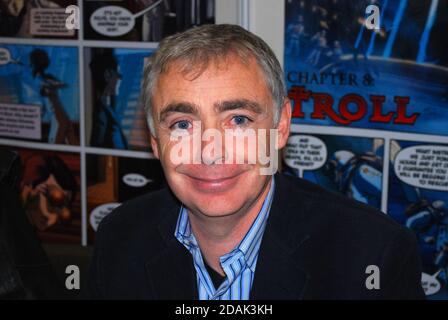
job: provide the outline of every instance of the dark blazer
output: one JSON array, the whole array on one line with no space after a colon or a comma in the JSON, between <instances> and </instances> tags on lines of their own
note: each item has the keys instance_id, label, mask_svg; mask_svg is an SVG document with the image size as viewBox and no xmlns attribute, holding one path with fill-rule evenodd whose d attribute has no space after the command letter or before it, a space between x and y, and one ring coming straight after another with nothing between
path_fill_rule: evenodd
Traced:
<instances>
[{"instance_id":1,"label":"dark blazer","mask_svg":"<svg viewBox=\"0 0 448 320\"><path fill-rule=\"evenodd\" d=\"M276 174L276 187L270 214L262 241L250 299L424 299L424 294L420 285L421 269L416 239L412 233L375 209L326 190L302 179ZM169 190L163 190L142 196L123 204L106 217L99 226L88 284L88 296L95 299L194 299L198 297L195 271L191 255L187 249L173 236L180 207L179 203ZM368 276L365 269L370 265L378 266L380 273L380 289L367 290L366 283Z\"/></svg>"}]
</instances>

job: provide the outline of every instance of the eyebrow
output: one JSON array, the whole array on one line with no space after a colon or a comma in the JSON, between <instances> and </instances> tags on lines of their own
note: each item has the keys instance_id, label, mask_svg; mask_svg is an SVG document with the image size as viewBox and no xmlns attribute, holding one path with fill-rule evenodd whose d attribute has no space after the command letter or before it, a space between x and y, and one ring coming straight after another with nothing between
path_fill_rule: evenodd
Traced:
<instances>
[{"instance_id":1,"label":"eyebrow","mask_svg":"<svg viewBox=\"0 0 448 320\"><path fill-rule=\"evenodd\" d=\"M236 100L231 100L219 102L215 103L214 106L215 112L220 113L227 111L242 109L248 110L258 114L263 114L264 110L259 103L246 99L234 99Z\"/></svg>"},{"instance_id":2,"label":"eyebrow","mask_svg":"<svg viewBox=\"0 0 448 320\"><path fill-rule=\"evenodd\" d=\"M257 114L262 114L264 110L259 103L246 99L236 99L234 100L230 100L218 102L214 104L214 108L215 112L220 113L228 111L243 109L251 111ZM159 122L163 122L171 113L181 113L197 115L199 114L199 107L195 104L188 102L174 102L169 104L159 113Z\"/></svg>"},{"instance_id":3,"label":"eyebrow","mask_svg":"<svg viewBox=\"0 0 448 320\"><path fill-rule=\"evenodd\" d=\"M160 112L159 117L159 122L163 122L169 115L169 114L178 112L179 113L183 113L192 114L196 115L199 114L199 109L197 105L187 102L174 102L169 104Z\"/></svg>"}]
</instances>

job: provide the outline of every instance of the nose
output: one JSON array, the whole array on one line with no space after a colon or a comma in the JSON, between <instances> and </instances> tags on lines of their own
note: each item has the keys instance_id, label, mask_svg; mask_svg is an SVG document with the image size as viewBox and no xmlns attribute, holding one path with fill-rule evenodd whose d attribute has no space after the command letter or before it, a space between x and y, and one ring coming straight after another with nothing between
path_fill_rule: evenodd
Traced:
<instances>
[{"instance_id":1,"label":"nose","mask_svg":"<svg viewBox=\"0 0 448 320\"><path fill-rule=\"evenodd\" d=\"M202 132L201 149L201 163L206 165L223 164L225 159L225 150L223 140L223 132L215 126L204 126Z\"/></svg>"}]
</instances>

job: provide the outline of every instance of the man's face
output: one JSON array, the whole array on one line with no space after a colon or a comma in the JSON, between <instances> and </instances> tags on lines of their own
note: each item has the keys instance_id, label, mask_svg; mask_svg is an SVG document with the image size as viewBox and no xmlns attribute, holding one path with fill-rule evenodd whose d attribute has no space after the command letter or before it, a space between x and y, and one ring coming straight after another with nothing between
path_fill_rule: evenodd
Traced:
<instances>
[{"instance_id":1,"label":"man's face","mask_svg":"<svg viewBox=\"0 0 448 320\"><path fill-rule=\"evenodd\" d=\"M232 146L225 142L226 132L238 129L242 132L252 131L256 133L256 143L260 134L266 139L267 155L273 141L270 141L270 129L274 128L274 117L275 107L269 90L266 85L264 75L254 59L248 59L247 63L242 62L236 55L230 55L224 60L213 62L198 76L193 73L187 74L181 72L182 62L172 62L167 71L160 75L153 96L153 114L156 136L151 136L151 143L155 154L161 161L168 184L179 200L194 212L198 212L207 216L225 216L245 211L258 199L267 185L271 176L259 174L261 167L267 167L258 161L254 162L247 159L249 149L256 150L261 145L250 145L250 139L244 140L243 149L237 147L236 143ZM169 137L174 133L185 136L191 148L191 159L195 159L197 163L173 163L173 152L180 141ZM278 126L278 149L285 145L289 132L289 124L291 111L289 102L285 102ZM210 129L222 133L221 145L212 139L201 142L199 148L195 147L194 139L199 138ZM214 144L215 148L222 152L205 152L206 148L212 149L210 144ZM235 161L242 153L244 158L243 163ZM193 128L194 123L200 123L199 137L197 127Z\"/></svg>"}]
</instances>

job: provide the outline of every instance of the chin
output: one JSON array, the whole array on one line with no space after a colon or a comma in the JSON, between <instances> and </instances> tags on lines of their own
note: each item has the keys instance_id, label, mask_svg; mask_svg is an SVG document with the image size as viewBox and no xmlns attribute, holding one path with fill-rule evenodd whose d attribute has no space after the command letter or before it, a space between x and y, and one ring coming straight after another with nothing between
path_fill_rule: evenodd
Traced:
<instances>
[{"instance_id":1,"label":"chin","mask_svg":"<svg viewBox=\"0 0 448 320\"><path fill-rule=\"evenodd\" d=\"M240 183L231 187L227 186L228 181L223 188L222 185L209 189L204 189L203 186L197 187L191 185L191 183L183 183L172 188L177 197L181 200L184 205L193 210L198 211L207 216L223 216L230 215L240 210L244 205L247 200L247 189L244 184Z\"/></svg>"},{"instance_id":2,"label":"chin","mask_svg":"<svg viewBox=\"0 0 448 320\"><path fill-rule=\"evenodd\" d=\"M217 217L228 216L239 212L246 202L240 193L237 195L219 196L209 195L205 197L201 195L196 195L192 198L190 194L190 203L185 203L188 207L193 209L197 211L206 216L213 217Z\"/></svg>"}]
</instances>

